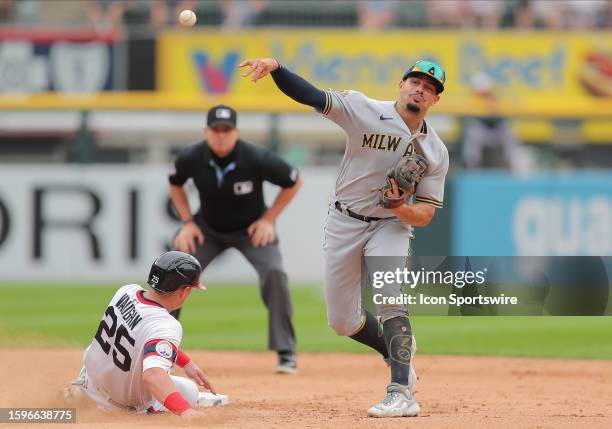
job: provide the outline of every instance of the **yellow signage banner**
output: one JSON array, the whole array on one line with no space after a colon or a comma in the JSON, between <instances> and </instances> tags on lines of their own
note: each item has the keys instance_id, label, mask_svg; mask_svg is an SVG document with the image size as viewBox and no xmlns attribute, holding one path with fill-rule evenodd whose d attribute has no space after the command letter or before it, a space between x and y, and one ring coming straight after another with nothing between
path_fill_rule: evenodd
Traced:
<instances>
[{"instance_id":1,"label":"yellow signage banner","mask_svg":"<svg viewBox=\"0 0 612 429\"><path fill-rule=\"evenodd\" d=\"M254 84L240 77L239 63L244 59L260 57L274 57L290 69L320 88L353 89L361 91L374 98L395 99L398 82L408 66L418 59L432 59L446 69L447 79L444 97L446 103L459 106L471 92L471 82L475 73L484 72L489 76L502 96L528 103L562 103L571 108L573 102L581 105L602 98L612 99L612 33L477 32L403 31L377 33L319 30L281 31L258 30L236 33L191 30L164 32L158 40L158 89L169 94L193 97L202 96L231 100L235 107L259 105L265 111L267 102L278 107L282 95L269 77Z\"/></svg>"}]
</instances>

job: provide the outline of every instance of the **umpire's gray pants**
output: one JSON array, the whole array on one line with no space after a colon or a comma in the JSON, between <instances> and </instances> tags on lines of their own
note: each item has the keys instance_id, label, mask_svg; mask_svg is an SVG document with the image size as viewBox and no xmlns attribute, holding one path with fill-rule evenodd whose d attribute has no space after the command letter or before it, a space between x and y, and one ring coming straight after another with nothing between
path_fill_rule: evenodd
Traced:
<instances>
[{"instance_id":1,"label":"umpire's gray pants","mask_svg":"<svg viewBox=\"0 0 612 429\"><path fill-rule=\"evenodd\" d=\"M212 230L208 226L199 224L205 236L205 242L203 246L198 245L194 256L198 259L204 269L211 263L214 258L229 248L235 248L240 251L256 270L259 276L260 292L263 301L268 310L268 350L284 351L295 350L295 335L291 320L292 314L292 308L288 286L288 278L282 267L282 259L278 244L278 239L266 246L260 247L254 247L246 230L229 233L223 233Z\"/></svg>"}]
</instances>

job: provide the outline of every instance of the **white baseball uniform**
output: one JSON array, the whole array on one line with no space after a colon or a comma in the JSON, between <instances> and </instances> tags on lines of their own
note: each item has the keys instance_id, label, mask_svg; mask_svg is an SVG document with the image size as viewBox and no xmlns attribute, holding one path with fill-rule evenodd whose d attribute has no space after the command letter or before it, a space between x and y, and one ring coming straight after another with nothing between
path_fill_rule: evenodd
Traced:
<instances>
[{"instance_id":1,"label":"white baseball uniform","mask_svg":"<svg viewBox=\"0 0 612 429\"><path fill-rule=\"evenodd\" d=\"M93 340L86 350L84 356L84 388L88 396L105 410L124 409L136 412L145 412L151 407L157 411L163 408L146 388L143 382L143 372L150 368L160 368L169 373L176 360L179 346L182 338L182 325L160 304L143 296L144 289L134 283L122 287L116 292L105 311ZM197 386L191 381L182 377L171 377L179 392L194 406L197 399Z\"/></svg>"},{"instance_id":2,"label":"white baseball uniform","mask_svg":"<svg viewBox=\"0 0 612 429\"><path fill-rule=\"evenodd\" d=\"M448 150L431 126L425 122L419 134L413 135L395 108L395 102L374 100L357 91L340 91L326 90L326 107L321 113L344 129L347 135L346 146L333 194L325 229L326 278L325 282L328 319L329 325L340 335L352 335L360 329L364 320L361 305L361 268L362 256L408 256L410 252L410 240L413 236L413 228L393 215L391 211L378 206L378 194L371 189L380 187L385 181L387 171L403 156L416 150L428 160L428 166L424 176L417 186L412 200L439 208L443 207L444 184L449 164ZM404 305L386 305L378 305L378 315L383 322L394 317L406 315L407 310ZM362 216L382 218L369 222L348 216L348 210Z\"/></svg>"}]
</instances>

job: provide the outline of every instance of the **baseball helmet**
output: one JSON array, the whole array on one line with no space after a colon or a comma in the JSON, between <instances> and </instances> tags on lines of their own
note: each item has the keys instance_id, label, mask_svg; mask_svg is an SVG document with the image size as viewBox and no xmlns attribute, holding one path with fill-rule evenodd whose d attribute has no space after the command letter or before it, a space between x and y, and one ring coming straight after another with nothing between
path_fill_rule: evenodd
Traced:
<instances>
[{"instance_id":1,"label":"baseball helmet","mask_svg":"<svg viewBox=\"0 0 612 429\"><path fill-rule=\"evenodd\" d=\"M437 63L426 60L419 60L408 69L402 77L402 81L406 80L410 76L414 76L425 75L432 79L438 94L442 93L444 90L444 86L446 78L445 71Z\"/></svg>"},{"instance_id":2,"label":"baseball helmet","mask_svg":"<svg viewBox=\"0 0 612 429\"><path fill-rule=\"evenodd\" d=\"M197 259L191 255L180 251L170 251L163 254L156 259L152 265L147 282L155 291L166 293L172 292L184 287L191 287L206 290L205 286L199 283L202 268Z\"/></svg>"}]
</instances>

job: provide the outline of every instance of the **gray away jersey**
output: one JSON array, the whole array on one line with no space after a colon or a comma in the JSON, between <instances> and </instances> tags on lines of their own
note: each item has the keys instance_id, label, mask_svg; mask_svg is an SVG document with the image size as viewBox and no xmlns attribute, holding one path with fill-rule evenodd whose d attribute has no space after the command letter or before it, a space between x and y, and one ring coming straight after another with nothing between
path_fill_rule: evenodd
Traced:
<instances>
[{"instance_id":1,"label":"gray away jersey","mask_svg":"<svg viewBox=\"0 0 612 429\"><path fill-rule=\"evenodd\" d=\"M340 166L333 197L353 211L362 215L385 218L391 215L390 211L378 206L378 194L371 189L381 187L385 179L387 171L405 154L411 154L415 149L415 145L411 140L411 132L396 110L393 101L380 101L367 98L362 92L326 90L327 102L322 114L343 128L347 135L347 141L344 156ZM429 124L424 123L417 150L428 160L428 167L423 178L417 186L414 201L428 204L441 209L443 202L445 177L448 170L449 160L447 148Z\"/></svg>"}]
</instances>

